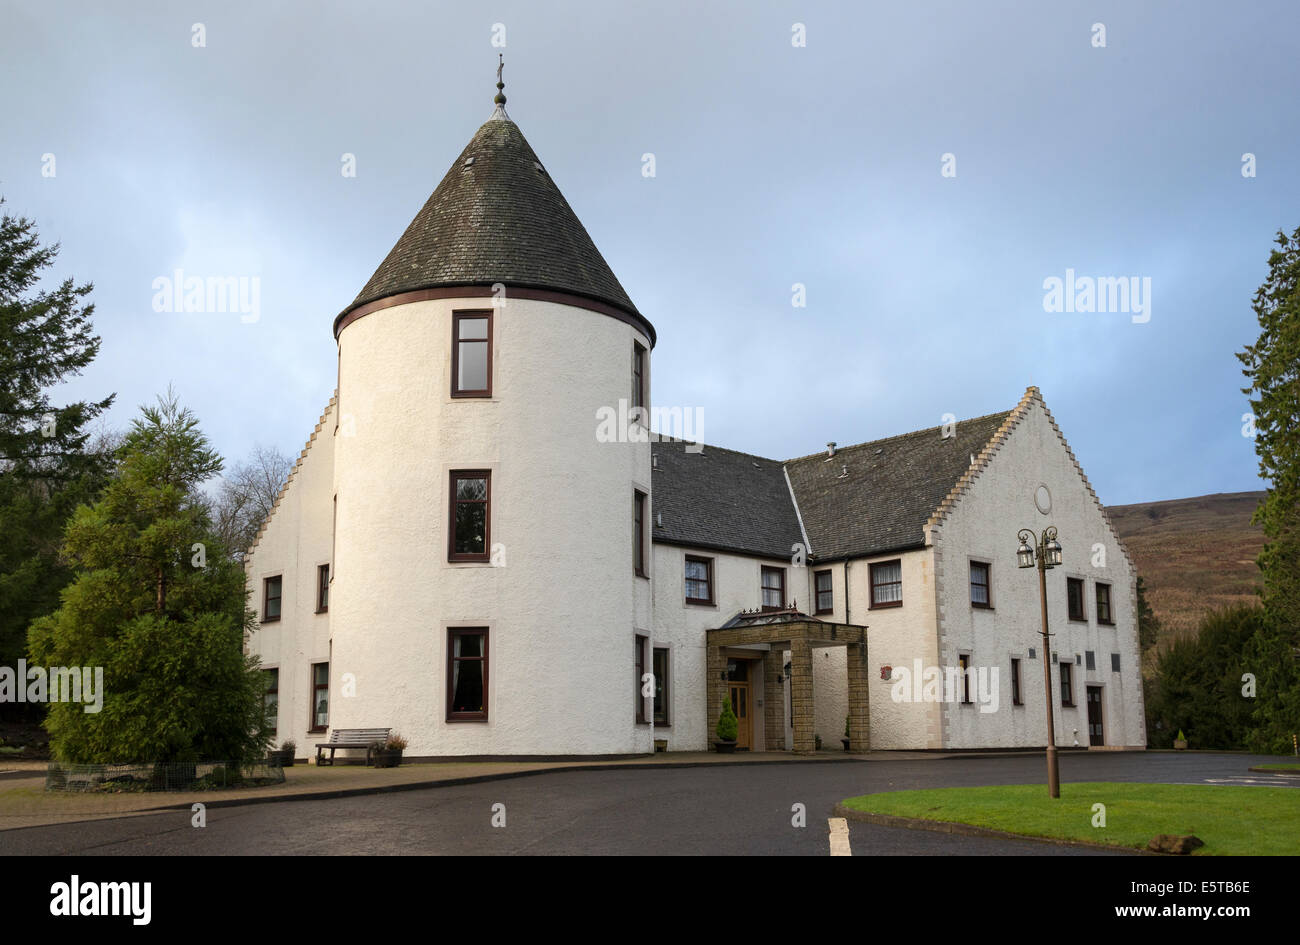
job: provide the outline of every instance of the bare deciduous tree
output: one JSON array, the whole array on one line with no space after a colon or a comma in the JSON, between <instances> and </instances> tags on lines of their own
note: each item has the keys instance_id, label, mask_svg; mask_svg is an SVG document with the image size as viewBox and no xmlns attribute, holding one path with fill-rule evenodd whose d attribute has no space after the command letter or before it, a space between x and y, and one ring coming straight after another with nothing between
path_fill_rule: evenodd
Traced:
<instances>
[{"instance_id":1,"label":"bare deciduous tree","mask_svg":"<svg viewBox=\"0 0 1300 945\"><path fill-rule=\"evenodd\" d=\"M235 464L221 477L211 509L214 528L235 556L241 559L255 539L259 529L269 515L278 496L293 467L293 462L276 448L256 445L246 461Z\"/></svg>"}]
</instances>

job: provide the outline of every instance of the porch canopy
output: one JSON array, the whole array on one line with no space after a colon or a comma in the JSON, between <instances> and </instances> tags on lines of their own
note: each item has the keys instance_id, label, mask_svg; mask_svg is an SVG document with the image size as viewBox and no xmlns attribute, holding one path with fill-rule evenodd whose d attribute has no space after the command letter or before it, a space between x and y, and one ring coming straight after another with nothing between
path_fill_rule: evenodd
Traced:
<instances>
[{"instance_id":1,"label":"porch canopy","mask_svg":"<svg viewBox=\"0 0 1300 945\"><path fill-rule=\"evenodd\" d=\"M867 752L869 745L869 705L866 627L825 621L799 612L793 604L781 610L742 611L720 628L706 630L708 735L713 739L726 686L726 659L723 648L769 644L763 657L765 750L784 750L784 650L789 649L794 753L815 752L812 649L831 646L846 646L848 710L850 721L850 751Z\"/></svg>"}]
</instances>

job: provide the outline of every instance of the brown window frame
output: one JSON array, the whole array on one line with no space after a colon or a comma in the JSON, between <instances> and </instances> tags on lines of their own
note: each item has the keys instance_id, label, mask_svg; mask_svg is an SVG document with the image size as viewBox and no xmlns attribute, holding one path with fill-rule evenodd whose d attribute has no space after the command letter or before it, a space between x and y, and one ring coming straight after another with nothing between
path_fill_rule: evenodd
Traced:
<instances>
[{"instance_id":1,"label":"brown window frame","mask_svg":"<svg viewBox=\"0 0 1300 945\"><path fill-rule=\"evenodd\" d=\"M1021 688L1020 669L1021 660L1018 658L1011 658L1011 678L1013 706L1023 706L1023 701Z\"/></svg>"},{"instance_id":2,"label":"brown window frame","mask_svg":"<svg viewBox=\"0 0 1300 945\"><path fill-rule=\"evenodd\" d=\"M629 414L633 421L639 423L648 420L643 413L638 414L630 412L639 409L644 411L647 406L645 376L646 348L638 342L633 341L632 368L632 401L630 405Z\"/></svg>"},{"instance_id":3,"label":"brown window frame","mask_svg":"<svg viewBox=\"0 0 1300 945\"><path fill-rule=\"evenodd\" d=\"M263 702L265 711L266 706L266 698L275 693L276 709L275 717L272 722L270 732L270 737L274 739L278 738L279 694L279 667L263 667L263 673L272 674L271 678L274 682L265 689ZM267 715L266 711L263 715Z\"/></svg>"},{"instance_id":4,"label":"brown window frame","mask_svg":"<svg viewBox=\"0 0 1300 945\"><path fill-rule=\"evenodd\" d=\"M330 565L327 563L318 565L317 590L317 599L316 614L328 613L328 595L330 579L329 574Z\"/></svg>"},{"instance_id":5,"label":"brown window frame","mask_svg":"<svg viewBox=\"0 0 1300 945\"><path fill-rule=\"evenodd\" d=\"M963 688L962 695L961 704L965 705L969 705L973 704L970 691L970 654L962 652L959 656L959 665Z\"/></svg>"},{"instance_id":6,"label":"brown window frame","mask_svg":"<svg viewBox=\"0 0 1300 945\"><path fill-rule=\"evenodd\" d=\"M1067 577L1067 592L1066 597L1068 618L1073 621L1086 622L1087 616L1085 603L1086 587L1086 581L1081 578ZM1070 590L1074 586L1078 586L1078 602L1079 608L1077 614L1074 608Z\"/></svg>"},{"instance_id":7,"label":"brown window frame","mask_svg":"<svg viewBox=\"0 0 1300 945\"><path fill-rule=\"evenodd\" d=\"M445 721L450 722L485 722L489 720L490 704L489 673L490 667L489 654L489 642L490 628L482 626L447 627L446 686L446 712ZM481 662L482 668L483 707L479 712L454 711L454 670L456 661L468 661ZM481 655L476 657L455 657L454 639L459 635L478 635L482 638Z\"/></svg>"},{"instance_id":8,"label":"brown window frame","mask_svg":"<svg viewBox=\"0 0 1300 945\"><path fill-rule=\"evenodd\" d=\"M814 571L814 581L813 587L814 601L814 615L832 614L834 610L833 577L833 571L829 569ZM830 585L824 592L830 596L830 604L823 608L821 600L822 591L818 584L819 580L824 575L827 579Z\"/></svg>"},{"instance_id":9,"label":"brown window frame","mask_svg":"<svg viewBox=\"0 0 1300 945\"><path fill-rule=\"evenodd\" d=\"M713 558L691 555L684 555L684 577L683 588L685 603L695 605L711 605L715 604L713 578ZM699 579L689 577L686 573L686 566L693 563L705 565L705 576L704 581L707 591L707 597L701 598L691 597L689 593L689 586L691 582L698 582Z\"/></svg>"},{"instance_id":10,"label":"brown window frame","mask_svg":"<svg viewBox=\"0 0 1300 945\"><path fill-rule=\"evenodd\" d=\"M634 489L633 506L633 571L636 576L643 578L648 578L648 571L646 565L646 507L648 494L638 489Z\"/></svg>"},{"instance_id":11,"label":"brown window frame","mask_svg":"<svg viewBox=\"0 0 1300 945\"><path fill-rule=\"evenodd\" d=\"M1072 671L1074 664L1065 659L1058 662L1061 693L1061 707L1076 707L1074 700L1073 675Z\"/></svg>"},{"instance_id":12,"label":"brown window frame","mask_svg":"<svg viewBox=\"0 0 1300 945\"><path fill-rule=\"evenodd\" d=\"M980 609L993 609L991 594L991 563L972 559L969 563L969 581L971 606ZM976 587L983 587L985 599L984 603L976 602L974 592ZM984 583L980 584L974 580L974 576L976 568L982 568L984 573Z\"/></svg>"},{"instance_id":13,"label":"brown window frame","mask_svg":"<svg viewBox=\"0 0 1300 945\"><path fill-rule=\"evenodd\" d=\"M1112 584L1095 581L1095 603L1098 623L1105 625L1114 625ZM1104 618L1103 615L1102 592L1105 588L1105 597Z\"/></svg>"},{"instance_id":14,"label":"brown window frame","mask_svg":"<svg viewBox=\"0 0 1300 945\"><path fill-rule=\"evenodd\" d=\"M633 721L637 724L648 724L645 709L646 698L642 694L643 677L646 671L646 652L649 641L649 636L641 634L635 634L634 681L635 681L634 698L635 712Z\"/></svg>"},{"instance_id":15,"label":"brown window frame","mask_svg":"<svg viewBox=\"0 0 1300 945\"><path fill-rule=\"evenodd\" d=\"M261 622L266 623L281 621L283 610L283 573L264 578L264 589ZM274 599L277 603L277 613L273 616L268 615L269 602L273 599L268 592L272 581L278 582L278 593Z\"/></svg>"},{"instance_id":16,"label":"brown window frame","mask_svg":"<svg viewBox=\"0 0 1300 945\"><path fill-rule=\"evenodd\" d=\"M773 566L761 566L760 581L760 609L764 611L772 611L784 609L786 605L786 587L785 568ZM769 588L766 578L770 574L776 574L780 576L779 593L779 602L775 607L765 603L766 592Z\"/></svg>"},{"instance_id":17,"label":"brown window frame","mask_svg":"<svg viewBox=\"0 0 1300 945\"><path fill-rule=\"evenodd\" d=\"M449 520L447 552L449 562L489 562L491 555L491 502L492 490L491 471L486 469L450 470L449 477ZM485 505L484 540L484 552L455 552L456 509L459 502L481 504ZM456 495L457 482L462 479L481 479L485 479L486 493L484 500L457 500Z\"/></svg>"},{"instance_id":18,"label":"brown window frame","mask_svg":"<svg viewBox=\"0 0 1300 945\"><path fill-rule=\"evenodd\" d=\"M654 675L654 687L655 695L652 699L651 717L654 725L664 727L671 725L669 706L669 681L671 657L669 647L652 647L652 654L651 671ZM663 674L657 672L656 665L659 658L659 654L663 654ZM662 708L662 712L656 706L657 702Z\"/></svg>"},{"instance_id":19,"label":"brown window frame","mask_svg":"<svg viewBox=\"0 0 1300 945\"><path fill-rule=\"evenodd\" d=\"M902 579L901 558L869 563L869 609L878 609L903 606L902 589ZM899 587L899 600L893 601L877 602L875 592L877 586L883 587L895 585ZM877 584L876 573L878 568L882 568L889 565L897 565L899 570L899 581L889 581Z\"/></svg>"},{"instance_id":20,"label":"brown window frame","mask_svg":"<svg viewBox=\"0 0 1300 945\"><path fill-rule=\"evenodd\" d=\"M327 694L327 706L326 710L327 720L325 725L317 725L316 718L317 694L323 690L328 694L330 688L329 661L311 663L309 679L310 694L309 715L309 732L323 732L328 730L329 699ZM327 666L325 684L316 683L316 670L317 666Z\"/></svg>"},{"instance_id":21,"label":"brown window frame","mask_svg":"<svg viewBox=\"0 0 1300 945\"><path fill-rule=\"evenodd\" d=\"M488 398L492 397L493 381L493 310L467 310L453 312L452 331L451 398ZM459 337L459 328L462 320L483 320L487 320L487 338L466 340L466 344L477 344L482 343L486 345L486 388L461 390L458 385L460 347L462 343Z\"/></svg>"}]
</instances>

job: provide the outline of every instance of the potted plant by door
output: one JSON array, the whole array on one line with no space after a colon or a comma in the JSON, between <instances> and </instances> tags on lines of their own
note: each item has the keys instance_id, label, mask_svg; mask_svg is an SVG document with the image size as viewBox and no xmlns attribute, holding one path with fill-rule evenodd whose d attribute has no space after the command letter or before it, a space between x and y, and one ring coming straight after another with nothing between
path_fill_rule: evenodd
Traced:
<instances>
[{"instance_id":1,"label":"potted plant by door","mask_svg":"<svg viewBox=\"0 0 1300 945\"><path fill-rule=\"evenodd\" d=\"M850 721L849 716L846 715L844 731L844 737L842 738L842 742L845 752L849 751L850 747Z\"/></svg>"},{"instance_id":2,"label":"potted plant by door","mask_svg":"<svg viewBox=\"0 0 1300 945\"><path fill-rule=\"evenodd\" d=\"M296 743L291 740L285 740L277 751L274 749L269 752L269 762L274 765L278 764L282 767L286 767L293 766L295 758L296 748Z\"/></svg>"},{"instance_id":3,"label":"potted plant by door","mask_svg":"<svg viewBox=\"0 0 1300 945\"><path fill-rule=\"evenodd\" d=\"M717 741L714 746L719 753L734 753L738 734L738 720L733 710L729 696L724 694L722 700L721 713L716 728Z\"/></svg>"},{"instance_id":4,"label":"potted plant by door","mask_svg":"<svg viewBox=\"0 0 1300 945\"><path fill-rule=\"evenodd\" d=\"M1174 748L1177 750L1186 750L1188 747L1188 743L1181 729L1180 729L1174 743Z\"/></svg>"},{"instance_id":5,"label":"potted plant by door","mask_svg":"<svg viewBox=\"0 0 1300 945\"><path fill-rule=\"evenodd\" d=\"M395 767L400 765L402 758L403 751L407 745L407 740L399 734L393 733L388 738L386 742L377 743L373 753L375 767Z\"/></svg>"}]
</instances>

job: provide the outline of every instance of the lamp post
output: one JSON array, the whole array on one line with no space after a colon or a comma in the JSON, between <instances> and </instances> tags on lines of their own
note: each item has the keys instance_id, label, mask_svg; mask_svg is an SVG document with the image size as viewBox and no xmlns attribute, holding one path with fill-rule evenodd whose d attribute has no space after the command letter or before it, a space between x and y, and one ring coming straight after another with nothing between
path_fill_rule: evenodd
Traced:
<instances>
[{"instance_id":1,"label":"lamp post","mask_svg":"<svg viewBox=\"0 0 1300 945\"><path fill-rule=\"evenodd\" d=\"M1018 566L1022 569L1037 566L1039 578L1044 674L1047 721L1047 758L1049 797L1059 798L1059 773L1054 734L1050 656L1051 649L1049 633L1046 588L1046 570L1062 564L1062 547L1057 541L1057 531L1054 526L1047 526L1035 542L1035 535L1031 529L1021 529L1018 534L1020 545L1017 552Z\"/></svg>"}]
</instances>

